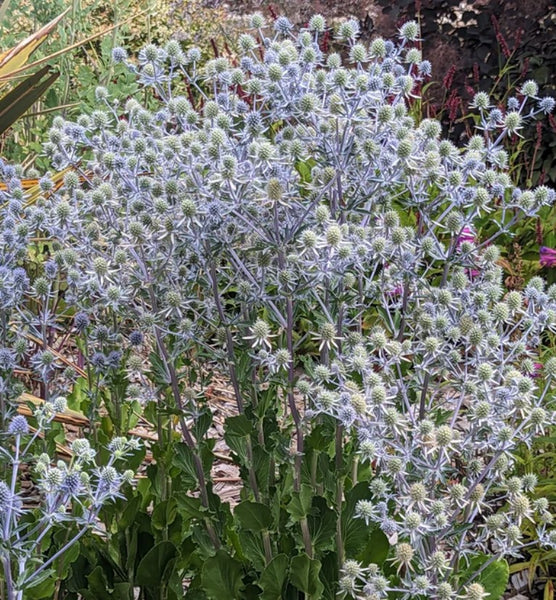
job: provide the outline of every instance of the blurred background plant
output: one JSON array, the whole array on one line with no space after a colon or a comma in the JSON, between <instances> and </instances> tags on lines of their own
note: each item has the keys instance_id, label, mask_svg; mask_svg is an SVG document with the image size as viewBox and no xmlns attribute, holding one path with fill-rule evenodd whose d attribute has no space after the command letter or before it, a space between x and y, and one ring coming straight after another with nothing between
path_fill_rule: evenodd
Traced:
<instances>
[{"instance_id":1,"label":"blurred background plant","mask_svg":"<svg viewBox=\"0 0 556 600\"><path fill-rule=\"evenodd\" d=\"M38 60L70 46L78 46L57 59L59 78L51 83L50 88L10 130L0 138L0 155L10 157L8 161L39 169L45 167L46 163L41 154L45 134L55 114L71 117L95 106L94 88L100 84L124 97L132 96L139 91L134 77L125 69L110 62L111 51L114 46L124 43L132 52L136 52L145 44L151 42L161 43L173 37L185 45L197 44L206 56L214 56L215 51L227 45L224 27L226 16L223 8L217 5L213 7L202 0L117 0L113 2L100 0L59 0L23 1L5 0L0 15L0 34L3 48L9 48L32 31L36 30L66 10L63 26L58 28L56 36L50 36L33 57Z\"/></svg>"},{"instance_id":2,"label":"blurred background plant","mask_svg":"<svg viewBox=\"0 0 556 600\"><path fill-rule=\"evenodd\" d=\"M548 0L518 2L498 0L481 0L477 2L454 0L403 0L394 4L385 0L376 0L372 23L366 29L374 35L373 26L383 35L392 34L400 22L413 18L420 22L423 41L423 56L432 62L432 78L423 88L423 99L418 108L422 117L439 117L446 133L454 142L469 139L473 128L467 108L477 91L488 92L493 106L503 106L510 97L522 101L521 87L527 80L534 79L547 95L555 96L556 87L556 52L553 42L556 23L556 5ZM556 208L543 209L537 219L518 227L511 237L507 236L501 242L503 253L501 262L511 287L519 289L534 275L541 274L550 283L556 281L555 261L541 260L540 247L556 248ZM552 115L547 118L534 120L505 141L511 176L520 186L543 185L555 186L556 181L556 163L554 156L556 145L556 121ZM493 213L482 225L486 237L492 231Z\"/></svg>"}]
</instances>

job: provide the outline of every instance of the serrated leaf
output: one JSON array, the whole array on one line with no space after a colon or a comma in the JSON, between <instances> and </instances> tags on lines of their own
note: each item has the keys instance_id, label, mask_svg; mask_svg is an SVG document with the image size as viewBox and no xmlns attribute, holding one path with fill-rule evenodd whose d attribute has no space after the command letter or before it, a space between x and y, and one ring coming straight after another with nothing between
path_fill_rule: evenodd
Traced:
<instances>
[{"instance_id":1,"label":"serrated leaf","mask_svg":"<svg viewBox=\"0 0 556 600\"><path fill-rule=\"evenodd\" d=\"M490 564L479 576L478 581L483 585L485 592L489 593L489 600L497 600L502 597L506 589L509 579L509 567L507 561L503 560L499 560Z\"/></svg>"},{"instance_id":2,"label":"serrated leaf","mask_svg":"<svg viewBox=\"0 0 556 600\"><path fill-rule=\"evenodd\" d=\"M209 409L208 409L197 416L193 425L193 430L195 437L198 441L202 439L207 432L211 425L213 419L212 414Z\"/></svg>"},{"instance_id":3,"label":"serrated leaf","mask_svg":"<svg viewBox=\"0 0 556 600\"><path fill-rule=\"evenodd\" d=\"M181 442L176 444L172 460L173 465L179 468L192 478L195 481L199 480L195 464L195 457L192 450L185 443Z\"/></svg>"},{"instance_id":4,"label":"serrated leaf","mask_svg":"<svg viewBox=\"0 0 556 600\"><path fill-rule=\"evenodd\" d=\"M241 548L241 556L244 560L244 562L248 564L258 572L262 572L266 564L266 559L262 536L261 534L245 530L239 530L237 539Z\"/></svg>"},{"instance_id":5,"label":"serrated leaf","mask_svg":"<svg viewBox=\"0 0 556 600\"><path fill-rule=\"evenodd\" d=\"M271 560L264 570L258 582L263 591L260 600L282 600L282 594L284 586L288 573L288 568L289 562L288 557L284 554L279 554Z\"/></svg>"},{"instance_id":6,"label":"serrated leaf","mask_svg":"<svg viewBox=\"0 0 556 600\"><path fill-rule=\"evenodd\" d=\"M221 600L225 598L234 599L239 597L239 592L242 586L242 567L240 563L231 557L224 550L219 550L216 555L206 560L203 565L201 574L202 586L208 597L214 600Z\"/></svg>"},{"instance_id":7,"label":"serrated leaf","mask_svg":"<svg viewBox=\"0 0 556 600\"><path fill-rule=\"evenodd\" d=\"M200 499L186 495L185 493L173 494L177 504L179 514L186 520L195 519L199 519L203 520L207 515L207 509L202 504Z\"/></svg>"},{"instance_id":8,"label":"serrated leaf","mask_svg":"<svg viewBox=\"0 0 556 600\"><path fill-rule=\"evenodd\" d=\"M236 416L227 418L225 424L225 428L224 439L231 450L231 451L237 455L243 464L245 464L247 457L247 438L251 433L254 427L245 414Z\"/></svg>"},{"instance_id":9,"label":"serrated leaf","mask_svg":"<svg viewBox=\"0 0 556 600\"><path fill-rule=\"evenodd\" d=\"M337 516L335 511L330 508L324 498L318 496L313 498L311 512L308 518L308 525L311 537L313 548L318 551L333 550L336 542L335 537L336 532Z\"/></svg>"},{"instance_id":10,"label":"serrated leaf","mask_svg":"<svg viewBox=\"0 0 556 600\"><path fill-rule=\"evenodd\" d=\"M152 352L149 354L150 368L150 373L154 381L158 384L168 384L171 380L164 362L160 356L156 352Z\"/></svg>"},{"instance_id":11,"label":"serrated leaf","mask_svg":"<svg viewBox=\"0 0 556 600\"><path fill-rule=\"evenodd\" d=\"M301 484L299 492L293 492L290 502L286 505L286 511L290 514L294 521L298 521L307 516L311 507L313 492L312 487L307 484Z\"/></svg>"},{"instance_id":12,"label":"serrated leaf","mask_svg":"<svg viewBox=\"0 0 556 600\"><path fill-rule=\"evenodd\" d=\"M255 532L259 532L270 529L272 526L273 520L271 511L269 507L260 503L246 501L237 505L234 509L234 515L239 521L242 528L249 531Z\"/></svg>"},{"instance_id":13,"label":"serrated leaf","mask_svg":"<svg viewBox=\"0 0 556 600\"><path fill-rule=\"evenodd\" d=\"M177 550L174 544L168 541L161 541L150 549L140 562L137 569L136 582L139 585L149 587L159 587L168 578L167 573L172 566L177 553Z\"/></svg>"},{"instance_id":14,"label":"serrated leaf","mask_svg":"<svg viewBox=\"0 0 556 600\"><path fill-rule=\"evenodd\" d=\"M177 509L176 500L172 497L167 500L158 503L153 510L151 518L152 527L161 531L173 523L177 514Z\"/></svg>"},{"instance_id":15,"label":"serrated leaf","mask_svg":"<svg viewBox=\"0 0 556 600\"><path fill-rule=\"evenodd\" d=\"M304 553L303 554L293 557L291 561L290 574L290 581L292 585L305 594L306 600L321 600L324 587L319 577L321 566L320 560L310 559L308 555Z\"/></svg>"},{"instance_id":16,"label":"serrated leaf","mask_svg":"<svg viewBox=\"0 0 556 600\"><path fill-rule=\"evenodd\" d=\"M371 530L362 520L355 517L355 511L358 500L368 499L370 495L367 482L360 482L347 492L342 510L341 522L342 526L342 537L344 544L344 550L347 558L354 558L365 546L370 536Z\"/></svg>"}]
</instances>

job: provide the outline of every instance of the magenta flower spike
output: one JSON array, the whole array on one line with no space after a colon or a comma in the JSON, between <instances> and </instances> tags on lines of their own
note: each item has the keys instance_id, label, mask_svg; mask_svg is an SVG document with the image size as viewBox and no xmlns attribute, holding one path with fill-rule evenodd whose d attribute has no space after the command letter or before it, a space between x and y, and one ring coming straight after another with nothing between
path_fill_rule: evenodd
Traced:
<instances>
[{"instance_id":1,"label":"magenta flower spike","mask_svg":"<svg viewBox=\"0 0 556 600\"><path fill-rule=\"evenodd\" d=\"M544 246L540 248L540 265L543 267L556 267L556 249L550 248Z\"/></svg>"},{"instance_id":2,"label":"magenta flower spike","mask_svg":"<svg viewBox=\"0 0 556 600\"><path fill-rule=\"evenodd\" d=\"M465 226L458 237L456 243L458 249L462 243L466 242L470 242L475 243L476 241L476 237L474 232L469 226Z\"/></svg>"}]
</instances>

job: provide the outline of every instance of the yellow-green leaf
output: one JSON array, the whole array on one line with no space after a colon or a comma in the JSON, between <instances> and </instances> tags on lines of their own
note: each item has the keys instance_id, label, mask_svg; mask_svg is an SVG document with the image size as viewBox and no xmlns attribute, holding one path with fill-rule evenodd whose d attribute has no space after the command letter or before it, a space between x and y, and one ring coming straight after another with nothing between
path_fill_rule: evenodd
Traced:
<instances>
[{"instance_id":1,"label":"yellow-green leaf","mask_svg":"<svg viewBox=\"0 0 556 600\"><path fill-rule=\"evenodd\" d=\"M16 120L28 110L54 82L59 77L59 72L51 72L50 67L44 67L26 79L0 99L0 134L10 128Z\"/></svg>"},{"instance_id":2,"label":"yellow-green leaf","mask_svg":"<svg viewBox=\"0 0 556 600\"><path fill-rule=\"evenodd\" d=\"M27 63L30 56L46 39L65 15L71 9L68 9L30 36L23 40L13 48L0 55L0 77L8 75L12 72L17 70Z\"/></svg>"}]
</instances>

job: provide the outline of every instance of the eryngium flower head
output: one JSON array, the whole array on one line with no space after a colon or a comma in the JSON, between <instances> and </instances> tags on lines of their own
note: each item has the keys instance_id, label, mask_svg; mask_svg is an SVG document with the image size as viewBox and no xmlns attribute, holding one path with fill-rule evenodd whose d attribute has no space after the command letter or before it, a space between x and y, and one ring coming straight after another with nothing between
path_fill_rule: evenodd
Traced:
<instances>
[{"instance_id":1,"label":"eryngium flower head","mask_svg":"<svg viewBox=\"0 0 556 600\"><path fill-rule=\"evenodd\" d=\"M274 28L279 34L286 35L291 32L293 28L292 24L288 18L284 16L279 16L274 23Z\"/></svg>"},{"instance_id":2,"label":"eryngium flower head","mask_svg":"<svg viewBox=\"0 0 556 600\"><path fill-rule=\"evenodd\" d=\"M553 111L556 104L556 101L551 97L545 97L540 99L538 105L540 110L545 114L549 114Z\"/></svg>"},{"instance_id":3,"label":"eryngium flower head","mask_svg":"<svg viewBox=\"0 0 556 600\"><path fill-rule=\"evenodd\" d=\"M132 346L140 346L143 342L144 338L143 334L139 331L135 330L130 333L129 337L129 341Z\"/></svg>"},{"instance_id":4,"label":"eryngium flower head","mask_svg":"<svg viewBox=\"0 0 556 600\"><path fill-rule=\"evenodd\" d=\"M83 462L90 462L95 459L96 454L95 450L91 448L90 444L88 440L83 438L78 438L72 442L72 446L71 447L73 452L78 459Z\"/></svg>"},{"instance_id":5,"label":"eryngium flower head","mask_svg":"<svg viewBox=\"0 0 556 600\"><path fill-rule=\"evenodd\" d=\"M82 487L81 473L78 471L71 471L66 474L61 485L62 490L71 496L75 496L81 491Z\"/></svg>"},{"instance_id":6,"label":"eryngium flower head","mask_svg":"<svg viewBox=\"0 0 556 600\"><path fill-rule=\"evenodd\" d=\"M419 24L415 21L408 21L402 25L399 31L400 38L405 41L414 41L418 40L419 36Z\"/></svg>"},{"instance_id":7,"label":"eryngium flower head","mask_svg":"<svg viewBox=\"0 0 556 600\"><path fill-rule=\"evenodd\" d=\"M123 48L119 47L115 47L112 51L112 58L113 62L117 63L121 63L126 61L128 56L127 51Z\"/></svg>"},{"instance_id":8,"label":"eryngium flower head","mask_svg":"<svg viewBox=\"0 0 556 600\"><path fill-rule=\"evenodd\" d=\"M16 415L9 424L8 429L8 433L15 436L24 435L29 432L29 426L26 418L22 415Z\"/></svg>"},{"instance_id":9,"label":"eryngium flower head","mask_svg":"<svg viewBox=\"0 0 556 600\"><path fill-rule=\"evenodd\" d=\"M104 494L108 496L112 496L117 493L120 486L121 481L117 471L114 467L110 466L104 466L99 471L99 485L100 491Z\"/></svg>"},{"instance_id":10,"label":"eryngium flower head","mask_svg":"<svg viewBox=\"0 0 556 600\"><path fill-rule=\"evenodd\" d=\"M5 371L12 371L15 367L15 357L14 353L11 349L7 348L0 348L0 370Z\"/></svg>"},{"instance_id":11,"label":"eryngium flower head","mask_svg":"<svg viewBox=\"0 0 556 600\"><path fill-rule=\"evenodd\" d=\"M12 495L10 489L6 483L0 480L0 520L4 514L9 510L12 504Z\"/></svg>"}]
</instances>

